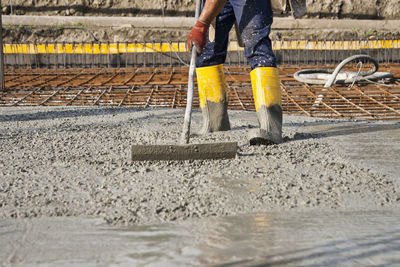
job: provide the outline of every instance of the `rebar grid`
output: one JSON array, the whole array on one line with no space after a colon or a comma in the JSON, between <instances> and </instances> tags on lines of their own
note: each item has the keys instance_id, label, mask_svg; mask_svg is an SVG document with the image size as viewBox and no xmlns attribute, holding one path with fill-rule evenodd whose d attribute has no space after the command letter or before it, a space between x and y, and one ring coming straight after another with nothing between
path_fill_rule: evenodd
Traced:
<instances>
[{"instance_id":1,"label":"rebar grid","mask_svg":"<svg viewBox=\"0 0 400 267\"><path fill-rule=\"evenodd\" d=\"M103 69L6 69L5 79L7 91L0 92L0 106L121 106L183 108L186 104L187 74L188 69L184 66L176 68L135 68ZM398 80L388 85L383 85L364 82L353 86L345 85L337 85L327 88L316 85L312 86L298 82L292 78L292 74L300 67L287 66L280 68L282 96L282 107L285 113L317 117L336 118L360 118L370 120L381 120L400 119L400 84ZM225 67L228 89L229 109L242 110L255 110L250 81L248 73L251 69L240 67ZM400 64L395 65L384 65L380 68L391 72L396 78L400 77ZM194 107L199 108L198 92L195 92ZM316 66L306 66L311 68Z\"/></svg>"}]
</instances>

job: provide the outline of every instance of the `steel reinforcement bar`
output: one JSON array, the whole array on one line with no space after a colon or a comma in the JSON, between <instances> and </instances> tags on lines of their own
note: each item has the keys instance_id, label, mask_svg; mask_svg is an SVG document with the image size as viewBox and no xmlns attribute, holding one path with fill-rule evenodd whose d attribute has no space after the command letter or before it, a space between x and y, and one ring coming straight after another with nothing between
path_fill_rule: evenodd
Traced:
<instances>
[{"instance_id":1,"label":"steel reinforcement bar","mask_svg":"<svg viewBox=\"0 0 400 267\"><path fill-rule=\"evenodd\" d=\"M169 68L69 69L6 69L6 90L0 92L0 106L24 106L29 105L56 106L121 106L183 108L186 104L187 76L187 67ZM300 68L287 66L280 69L282 96L282 108L286 114L292 114L319 117L336 118L359 118L371 120L378 120L400 119L400 83L398 79L400 75L400 64L396 65L381 65L381 69L392 72L397 79L388 84L360 83L353 86L343 85L337 85L327 88L317 85L310 86L294 80L291 75ZM225 67L228 87L229 109L254 110L254 102L252 94L248 67ZM199 106L198 96L196 91L194 103L195 108Z\"/></svg>"}]
</instances>

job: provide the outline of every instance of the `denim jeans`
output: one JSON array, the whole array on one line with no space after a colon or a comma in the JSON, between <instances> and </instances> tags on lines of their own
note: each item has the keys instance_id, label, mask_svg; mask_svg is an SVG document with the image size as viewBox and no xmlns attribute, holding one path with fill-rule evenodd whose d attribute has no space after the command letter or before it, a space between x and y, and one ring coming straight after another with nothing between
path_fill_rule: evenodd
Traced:
<instances>
[{"instance_id":1,"label":"denim jeans","mask_svg":"<svg viewBox=\"0 0 400 267\"><path fill-rule=\"evenodd\" d=\"M212 43L208 40L203 52L198 58L196 66L201 67L218 65L224 63L226 59L229 33L236 20L238 23L240 33L244 42L244 53L252 69L259 67L276 67L276 59L272 49L271 41L269 37L271 25L273 21L271 5L270 0L228 0L220 13L216 18L215 39Z\"/></svg>"}]
</instances>

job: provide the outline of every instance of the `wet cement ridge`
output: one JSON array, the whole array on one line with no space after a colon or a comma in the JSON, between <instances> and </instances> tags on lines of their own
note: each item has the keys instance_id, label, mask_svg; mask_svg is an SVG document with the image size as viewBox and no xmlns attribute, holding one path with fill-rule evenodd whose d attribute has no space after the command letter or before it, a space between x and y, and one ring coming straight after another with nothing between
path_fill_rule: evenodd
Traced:
<instances>
[{"instance_id":1,"label":"wet cement ridge","mask_svg":"<svg viewBox=\"0 0 400 267\"><path fill-rule=\"evenodd\" d=\"M221 143L191 144L185 145L132 145L132 157L131 157L133 161L145 161L160 160L164 161L175 160L195 160L204 159L202 160L211 159L230 159L236 157L237 146L237 142L223 142Z\"/></svg>"}]
</instances>

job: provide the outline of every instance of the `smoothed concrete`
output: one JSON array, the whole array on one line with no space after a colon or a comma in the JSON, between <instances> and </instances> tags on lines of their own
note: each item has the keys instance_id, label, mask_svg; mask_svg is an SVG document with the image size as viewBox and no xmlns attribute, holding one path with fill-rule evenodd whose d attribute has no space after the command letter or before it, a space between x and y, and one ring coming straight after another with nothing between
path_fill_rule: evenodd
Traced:
<instances>
[{"instance_id":1,"label":"smoothed concrete","mask_svg":"<svg viewBox=\"0 0 400 267\"><path fill-rule=\"evenodd\" d=\"M117 227L101 224L101 220L76 217L62 218L0 219L0 260L4 266L168 266L220 266L263 266L397 266L400 261L400 210L376 211L357 211L338 212L334 211L310 212L290 212L255 213L187 220L183 222L168 223L142 226Z\"/></svg>"}]
</instances>

